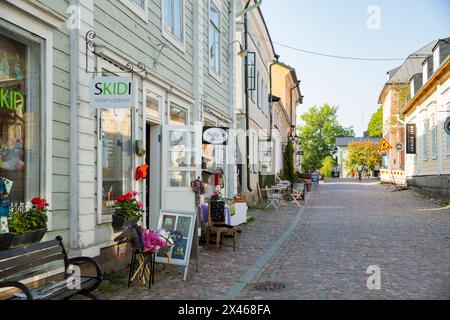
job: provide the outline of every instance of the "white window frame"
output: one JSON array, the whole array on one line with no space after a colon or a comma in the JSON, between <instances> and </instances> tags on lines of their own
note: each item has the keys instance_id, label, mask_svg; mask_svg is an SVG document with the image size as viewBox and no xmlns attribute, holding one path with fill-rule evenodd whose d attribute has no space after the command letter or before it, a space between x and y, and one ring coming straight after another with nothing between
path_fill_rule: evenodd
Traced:
<instances>
[{"instance_id":1,"label":"white window frame","mask_svg":"<svg viewBox=\"0 0 450 320\"><path fill-rule=\"evenodd\" d=\"M411 98L415 96L415 82L413 77L410 81L410 92Z\"/></svg>"},{"instance_id":2,"label":"white window frame","mask_svg":"<svg viewBox=\"0 0 450 320\"><path fill-rule=\"evenodd\" d=\"M100 129L101 113L102 109L97 109L97 120L96 118L97 126L97 159L101 159L97 161L97 209L97 225L106 224L112 222L112 214L103 214L102 192L103 184L103 172L102 161L101 161L103 154L101 142L101 127ZM106 70L112 73L119 73L124 71L106 60L99 59L97 63L97 74L100 75ZM136 140L138 127L137 129L136 109L139 105L138 101L138 97L136 94L135 107L131 109L131 140L133 145ZM136 190L135 172L132 172L131 189ZM136 155L133 151L131 154L132 168L136 168ZM135 77L133 85L137 86L137 80Z\"/></svg>"},{"instance_id":3,"label":"white window frame","mask_svg":"<svg viewBox=\"0 0 450 320\"><path fill-rule=\"evenodd\" d=\"M53 59L53 30L37 22L32 16L24 15L15 10L11 10L11 8L0 1L0 18L24 30L37 35L42 38L41 49L41 55L40 59L42 64L41 75L42 83L40 95L41 103L41 145L42 149L40 157L41 164L40 175L41 180L40 185L40 190L41 196L45 198L49 204L49 209L52 210L52 194L53 169L52 162L53 156L52 152L53 130ZM49 232L54 230L52 219L54 213L51 211L48 215L47 227Z\"/></svg>"},{"instance_id":4,"label":"white window frame","mask_svg":"<svg viewBox=\"0 0 450 320\"><path fill-rule=\"evenodd\" d=\"M222 82L223 65L222 60L222 5L220 1L213 0L209 0L208 5L208 63L209 73L213 78L219 82ZM219 17L219 24L218 28L219 34L219 46L218 50L219 62L219 74L211 66L211 62L210 49L211 39L209 39L210 33L211 28L213 28L210 15L211 11L211 7L213 4L218 11Z\"/></svg>"},{"instance_id":5,"label":"white window frame","mask_svg":"<svg viewBox=\"0 0 450 320\"><path fill-rule=\"evenodd\" d=\"M430 130L430 142L431 156L431 160L436 160L437 158L437 148L436 143L437 141L436 128L434 125Z\"/></svg>"},{"instance_id":6,"label":"white window frame","mask_svg":"<svg viewBox=\"0 0 450 320\"><path fill-rule=\"evenodd\" d=\"M149 21L148 0L143 0L144 4L143 8L139 6L132 0L120 0L120 2L130 9L130 10L145 22L148 23Z\"/></svg>"},{"instance_id":7,"label":"white window frame","mask_svg":"<svg viewBox=\"0 0 450 320\"><path fill-rule=\"evenodd\" d=\"M421 144L421 157L422 161L426 161L428 160L427 147L427 128L426 121L424 121L423 124L423 132Z\"/></svg>"},{"instance_id":8,"label":"white window frame","mask_svg":"<svg viewBox=\"0 0 450 320\"><path fill-rule=\"evenodd\" d=\"M181 26L182 30L181 33L182 39L177 39L175 35L166 29L164 16L165 10L165 3L164 5L165 0L161 0L161 24L162 36L168 41L176 48L182 52L184 54L186 50L185 45L185 37L186 39L185 30L185 21L186 21L185 17L186 7L185 0L180 0L182 1Z\"/></svg>"}]
</instances>

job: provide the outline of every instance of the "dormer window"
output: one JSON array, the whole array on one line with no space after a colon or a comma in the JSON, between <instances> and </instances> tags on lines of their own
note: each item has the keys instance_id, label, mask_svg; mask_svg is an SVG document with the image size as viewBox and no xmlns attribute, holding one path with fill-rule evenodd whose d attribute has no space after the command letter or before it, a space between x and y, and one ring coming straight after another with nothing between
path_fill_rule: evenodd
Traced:
<instances>
[{"instance_id":1,"label":"dormer window","mask_svg":"<svg viewBox=\"0 0 450 320\"><path fill-rule=\"evenodd\" d=\"M440 54L440 48L438 45L435 49L435 51L433 53L433 72L436 72L440 64L439 58Z\"/></svg>"},{"instance_id":2,"label":"dormer window","mask_svg":"<svg viewBox=\"0 0 450 320\"><path fill-rule=\"evenodd\" d=\"M427 83L428 79L428 61L426 61L423 65L422 75L423 77L423 85L425 85Z\"/></svg>"},{"instance_id":3,"label":"dormer window","mask_svg":"<svg viewBox=\"0 0 450 320\"><path fill-rule=\"evenodd\" d=\"M414 78L412 78L410 82L411 96L411 98L414 97L415 93L414 84Z\"/></svg>"},{"instance_id":4,"label":"dormer window","mask_svg":"<svg viewBox=\"0 0 450 320\"><path fill-rule=\"evenodd\" d=\"M425 62L422 67L422 81L423 79L422 83L423 87L428 80L428 61L425 61Z\"/></svg>"}]
</instances>

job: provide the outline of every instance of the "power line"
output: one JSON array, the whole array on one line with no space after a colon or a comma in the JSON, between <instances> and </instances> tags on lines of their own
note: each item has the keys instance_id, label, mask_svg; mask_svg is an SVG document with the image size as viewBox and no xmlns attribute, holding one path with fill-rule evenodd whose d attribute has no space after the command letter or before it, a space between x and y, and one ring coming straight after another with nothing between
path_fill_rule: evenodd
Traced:
<instances>
[{"instance_id":1,"label":"power line","mask_svg":"<svg viewBox=\"0 0 450 320\"><path fill-rule=\"evenodd\" d=\"M404 58L374 58L356 57L342 56L329 54L315 51L306 50L273 41L272 40L273 44L286 48L304 53L321 56L338 59L350 60L359 61L403 61L406 59ZM266 41L270 41L263 37L253 34L251 34L251 35ZM411 55L410 58L415 58L422 59L425 57Z\"/></svg>"}]
</instances>

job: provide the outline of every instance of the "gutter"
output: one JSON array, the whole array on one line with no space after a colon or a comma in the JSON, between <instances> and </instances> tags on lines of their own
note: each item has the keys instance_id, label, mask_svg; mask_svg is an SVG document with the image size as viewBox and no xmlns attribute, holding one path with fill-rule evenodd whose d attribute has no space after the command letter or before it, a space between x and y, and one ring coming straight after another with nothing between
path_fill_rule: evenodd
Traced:
<instances>
[{"instance_id":1,"label":"gutter","mask_svg":"<svg viewBox=\"0 0 450 320\"><path fill-rule=\"evenodd\" d=\"M247 4L244 10L243 10L239 12L235 15L235 18L237 18L241 16L245 15L249 12L255 9L260 7L262 5L263 1L264 0L255 0L255 4L251 6L249 6L250 2L250 0Z\"/></svg>"}]
</instances>

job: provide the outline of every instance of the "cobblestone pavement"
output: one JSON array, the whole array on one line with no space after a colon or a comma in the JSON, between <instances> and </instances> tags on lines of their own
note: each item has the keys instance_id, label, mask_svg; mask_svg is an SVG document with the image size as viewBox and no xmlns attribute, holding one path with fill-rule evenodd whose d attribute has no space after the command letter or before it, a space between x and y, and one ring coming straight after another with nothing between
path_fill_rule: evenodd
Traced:
<instances>
[{"instance_id":1,"label":"cobblestone pavement","mask_svg":"<svg viewBox=\"0 0 450 320\"><path fill-rule=\"evenodd\" d=\"M204 299L222 299L231 295L243 275L254 269L263 256L269 256L269 260L251 276L246 286L230 296L239 299L450 299L450 209L410 191L393 192L373 181L359 183L354 180L334 180L320 186L316 193L311 194L305 209L300 211L292 206L282 208L278 211L251 210L250 214L256 218L254 222L243 227L238 243L239 247L236 253L226 247L217 252L213 249L203 250L200 256L200 273L194 273L192 262L187 283L181 281L184 269L168 267L165 271L158 267L154 286L150 290L138 283L134 283L130 289L122 284L114 294L97 293L100 299L181 299L185 300ZM369 290L366 283L368 276L365 271L371 264L381 267L381 290ZM297 220L300 213L301 220L288 239L273 255L268 254L284 232ZM255 291L255 285L267 281L281 282L287 286L278 291Z\"/></svg>"},{"instance_id":2,"label":"cobblestone pavement","mask_svg":"<svg viewBox=\"0 0 450 320\"><path fill-rule=\"evenodd\" d=\"M240 293L238 299L450 299L450 207L443 207L438 203L410 191L392 192L392 188L386 191L386 187L372 182L359 183L354 180L332 181L321 186L310 203L297 230L283 247L258 274L247 288ZM367 267L375 264L381 268L381 290L368 290L367 285ZM280 292L254 291L254 283L273 281L284 283L288 286Z\"/></svg>"},{"instance_id":3,"label":"cobblestone pavement","mask_svg":"<svg viewBox=\"0 0 450 320\"><path fill-rule=\"evenodd\" d=\"M99 299L130 300L151 300L164 299L171 300L222 299L227 292L255 262L280 236L288 227L300 209L286 205L277 212L269 210L250 210L248 216L256 217L254 221L241 227L242 232L238 237L238 247L235 253L232 247L223 247L220 251L216 251L213 246L201 250L199 261L199 273L195 273L195 260L192 259L187 282L182 282L184 268L168 266L164 271L162 266L158 266L155 275L155 283L150 290L140 282L133 283L129 289L125 285L115 286L117 292L112 294L101 293L98 289L96 293ZM232 244L232 239L226 239L226 244Z\"/></svg>"}]
</instances>

